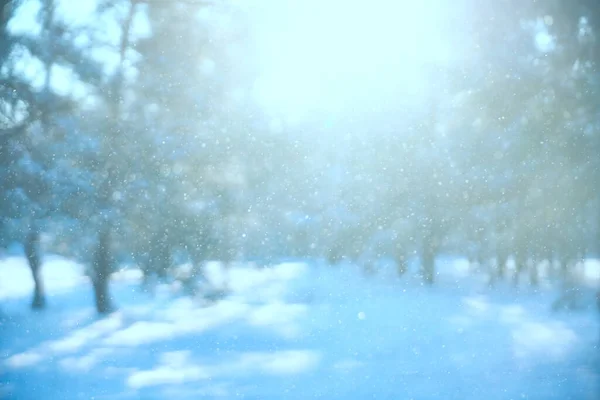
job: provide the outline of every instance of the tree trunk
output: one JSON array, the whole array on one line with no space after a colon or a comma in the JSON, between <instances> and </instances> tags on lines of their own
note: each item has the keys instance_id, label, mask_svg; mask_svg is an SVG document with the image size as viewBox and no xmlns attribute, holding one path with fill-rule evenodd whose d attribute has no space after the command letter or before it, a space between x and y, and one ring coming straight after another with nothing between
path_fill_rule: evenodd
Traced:
<instances>
[{"instance_id":1,"label":"tree trunk","mask_svg":"<svg viewBox=\"0 0 600 400\"><path fill-rule=\"evenodd\" d=\"M45 308L46 303L41 273L41 260L39 246L39 231L35 225L35 216L33 222L34 226L31 227L24 244L25 254L31 270L34 283L34 292L31 307L38 310ZM51 44L53 40L53 30L52 28L54 16L55 6L53 2L42 2L42 16L43 34ZM48 46L42 58L45 69L45 79L43 92L46 97L50 92L50 86L52 74L52 66L54 62L55 55L53 50L53 46ZM42 107L40 118L41 124L44 134L48 135L48 117L52 110L51 108L52 102ZM37 197L39 201L39 192Z\"/></svg>"},{"instance_id":2,"label":"tree trunk","mask_svg":"<svg viewBox=\"0 0 600 400\"><path fill-rule=\"evenodd\" d=\"M422 269L423 279L426 284L430 285L434 283L435 263L435 258L433 252L425 251L423 255L422 265Z\"/></svg>"},{"instance_id":3,"label":"tree trunk","mask_svg":"<svg viewBox=\"0 0 600 400\"><path fill-rule=\"evenodd\" d=\"M515 269L513 277L513 284L516 288L519 284L520 276L522 272L525 267L525 261L522 256L521 256L517 254L514 261L515 263Z\"/></svg>"},{"instance_id":4,"label":"tree trunk","mask_svg":"<svg viewBox=\"0 0 600 400\"><path fill-rule=\"evenodd\" d=\"M440 246L439 238L440 236L439 229L435 229L434 227L429 227L427 231L424 234L421 249L421 273L424 283L431 286L434 282L435 272L435 259Z\"/></svg>"},{"instance_id":5,"label":"tree trunk","mask_svg":"<svg viewBox=\"0 0 600 400\"><path fill-rule=\"evenodd\" d=\"M151 259L148 255L140 264L140 268L142 272L142 276L141 287L143 291L150 294L154 294L154 276L152 270L151 263Z\"/></svg>"},{"instance_id":6,"label":"tree trunk","mask_svg":"<svg viewBox=\"0 0 600 400\"><path fill-rule=\"evenodd\" d=\"M150 263L148 259L140 263L140 269L142 273L142 287L147 287L150 281L150 276L151 274Z\"/></svg>"},{"instance_id":7,"label":"tree trunk","mask_svg":"<svg viewBox=\"0 0 600 400\"><path fill-rule=\"evenodd\" d=\"M45 308L45 298L42 279L41 278L41 258L39 252L39 231L33 227L28 234L24 244L25 253L32 275L34 282L34 292L31 307L34 309L41 309Z\"/></svg>"},{"instance_id":8,"label":"tree trunk","mask_svg":"<svg viewBox=\"0 0 600 400\"><path fill-rule=\"evenodd\" d=\"M407 272L408 268L408 264L407 257L403 254L397 254L396 257L397 269L398 275L402 276Z\"/></svg>"},{"instance_id":9,"label":"tree trunk","mask_svg":"<svg viewBox=\"0 0 600 400\"><path fill-rule=\"evenodd\" d=\"M110 252L110 229L107 227L101 230L99 235L98 244L93 261L93 284L96 308L99 314L105 314L112 311L112 307L109 294L108 285L111 271Z\"/></svg>"},{"instance_id":10,"label":"tree trunk","mask_svg":"<svg viewBox=\"0 0 600 400\"><path fill-rule=\"evenodd\" d=\"M422 267L422 275L423 279L426 284L430 285L434 283L435 267L435 262L436 248L433 237L428 237L425 241L423 245L421 261Z\"/></svg>"},{"instance_id":11,"label":"tree trunk","mask_svg":"<svg viewBox=\"0 0 600 400\"><path fill-rule=\"evenodd\" d=\"M508 258L508 256L504 253L499 253L497 259L497 276L498 280L502 280L505 278L506 272L506 266Z\"/></svg>"},{"instance_id":12,"label":"tree trunk","mask_svg":"<svg viewBox=\"0 0 600 400\"><path fill-rule=\"evenodd\" d=\"M326 257L328 264L332 266L337 264L340 262L342 258L340 245L336 243L332 247L327 249L326 252Z\"/></svg>"},{"instance_id":13,"label":"tree trunk","mask_svg":"<svg viewBox=\"0 0 600 400\"><path fill-rule=\"evenodd\" d=\"M530 285L534 287L538 287L539 285L539 277L538 264L536 260L530 260L529 264L529 271Z\"/></svg>"},{"instance_id":14,"label":"tree trunk","mask_svg":"<svg viewBox=\"0 0 600 400\"><path fill-rule=\"evenodd\" d=\"M376 271L375 264L373 260L369 259L367 260L365 260L363 264L363 270L366 276L371 276L375 275Z\"/></svg>"},{"instance_id":15,"label":"tree trunk","mask_svg":"<svg viewBox=\"0 0 600 400\"><path fill-rule=\"evenodd\" d=\"M170 265L170 255L168 241L168 234L165 228L163 229L155 235L152 241L152 247L150 250L151 257L150 258L150 267L151 271L155 272L157 276L160 280L164 280L167 276Z\"/></svg>"},{"instance_id":16,"label":"tree trunk","mask_svg":"<svg viewBox=\"0 0 600 400\"><path fill-rule=\"evenodd\" d=\"M552 310L555 311L566 309L571 309L575 307L575 293L574 289L571 275L572 271L570 269L572 266L570 261L566 258L559 258L559 269L561 284L561 291L560 295L556 301L552 305Z\"/></svg>"}]
</instances>

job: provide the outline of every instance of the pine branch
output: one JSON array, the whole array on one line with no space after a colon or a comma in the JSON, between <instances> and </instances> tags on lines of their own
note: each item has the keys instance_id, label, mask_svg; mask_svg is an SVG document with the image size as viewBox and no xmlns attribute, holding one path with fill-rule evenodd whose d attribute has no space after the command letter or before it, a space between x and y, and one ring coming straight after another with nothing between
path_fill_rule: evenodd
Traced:
<instances>
[{"instance_id":1,"label":"pine branch","mask_svg":"<svg viewBox=\"0 0 600 400\"><path fill-rule=\"evenodd\" d=\"M102 81L104 74L102 65L98 62L92 60L85 52L85 51L74 46L65 39L57 36L52 42L54 60L58 63L67 64L83 81L94 84ZM23 45L33 55L41 60L47 60L51 55L51 51L47 43L42 43L35 38L23 36L16 38L16 43Z\"/></svg>"},{"instance_id":2,"label":"pine branch","mask_svg":"<svg viewBox=\"0 0 600 400\"><path fill-rule=\"evenodd\" d=\"M33 121L29 118L27 118L17 125L9 128L0 129L0 146L4 146L11 140L23 134L28 127Z\"/></svg>"}]
</instances>

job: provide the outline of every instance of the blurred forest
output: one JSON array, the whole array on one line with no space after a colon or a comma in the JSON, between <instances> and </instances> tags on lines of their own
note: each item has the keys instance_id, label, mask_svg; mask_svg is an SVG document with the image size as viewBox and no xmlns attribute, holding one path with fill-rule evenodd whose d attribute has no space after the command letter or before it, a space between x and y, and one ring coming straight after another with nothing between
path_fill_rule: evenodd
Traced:
<instances>
[{"instance_id":1,"label":"blurred forest","mask_svg":"<svg viewBox=\"0 0 600 400\"><path fill-rule=\"evenodd\" d=\"M425 284L435 284L435 260L441 255L465 256L489 276L490 283L509 278L516 284L538 285L542 277L568 281L582 258L598 255L600 212L599 48L600 8L595 0L497 1L456 1L446 30L461 32L451 37L452 58L430 62L421 72L426 78L418 96L407 97L400 80L379 82L369 94L354 96L348 86L340 108L310 112L306 118L292 118L257 101L255 85L261 73L259 5L222 1L97 0L83 23L68 12L73 2L54 0L4 0L0 50L0 247L23 246L36 286L32 307L43 308L45 303L40 271L43 254L61 254L87 265L99 313L111 311L109 276L122 263L138 264L147 278L167 279L176 265L190 261L198 275L205 260L254 261L264 266L285 258L358 262L371 274L382 260L393 260L399 274L412 273L409 267L415 261ZM362 55L352 44L342 60L348 67ZM397 73L373 59L372 71L387 70L382 79ZM307 66L327 62L328 58L307 60ZM308 37L312 26L308 19L303 23ZM295 71L279 71L293 81ZM345 20L343 7L335 17ZM394 66L411 60L400 58ZM377 43L359 43L367 48Z\"/></svg>"}]
</instances>

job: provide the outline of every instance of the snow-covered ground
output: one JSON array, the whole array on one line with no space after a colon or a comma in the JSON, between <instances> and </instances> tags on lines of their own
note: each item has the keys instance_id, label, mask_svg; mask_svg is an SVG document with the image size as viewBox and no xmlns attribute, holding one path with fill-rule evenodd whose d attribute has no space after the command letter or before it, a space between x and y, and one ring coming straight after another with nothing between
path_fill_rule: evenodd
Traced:
<instances>
[{"instance_id":1,"label":"snow-covered ground","mask_svg":"<svg viewBox=\"0 0 600 400\"><path fill-rule=\"evenodd\" d=\"M287 399L515 399L600 400L600 315L591 305L591 290L582 289L581 296L591 306L571 313L553 313L549 308L557 293L550 288L517 290L501 283L491 289L466 273L463 262L445 261L435 287L423 287L415 277L397 278L390 269L369 277L351 265L331 267L289 262L265 269L238 266L230 273L230 295L211 303L182 295L176 286L159 286L152 296L140 290L138 271L127 270L114 275L111 288L118 311L101 319L94 314L91 288L79 265L59 258L49 258L43 267L49 308L42 312L30 312L31 276L22 258L8 258L0 261L0 399L9 399ZM208 278L219 281L217 264L209 267Z\"/></svg>"}]
</instances>

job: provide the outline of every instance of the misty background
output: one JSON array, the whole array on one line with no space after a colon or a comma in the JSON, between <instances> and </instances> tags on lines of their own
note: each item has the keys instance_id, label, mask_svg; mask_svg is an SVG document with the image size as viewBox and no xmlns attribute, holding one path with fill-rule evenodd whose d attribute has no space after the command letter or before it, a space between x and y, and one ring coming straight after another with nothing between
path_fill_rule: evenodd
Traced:
<instances>
[{"instance_id":1,"label":"misty background","mask_svg":"<svg viewBox=\"0 0 600 400\"><path fill-rule=\"evenodd\" d=\"M92 306L103 316L121 308L111 289L115 274L124 269L139 271L141 295L153 294L159 285L176 282L190 295L221 299L236 289L227 276L237 264L268 268L294 259L324 269L358 267L366 280L390 269L416 286L436 286L443 259L466 259L466 272L454 281L458 287L475 275L491 290L498 285L557 290L542 303L551 311L591 307L595 300L580 288L586 281L597 291L600 269L583 261L598 257L600 238L600 69L600 7L592 0L503 1L445 0L306 1L146 0L3 0L0 45L0 256L24 256L34 293L28 301L35 310L52 309L52 294L44 291L44 260L56 255L82 265ZM208 262L219 262L225 275L222 284L203 286ZM13 285L8 277L0 285Z\"/></svg>"}]
</instances>

